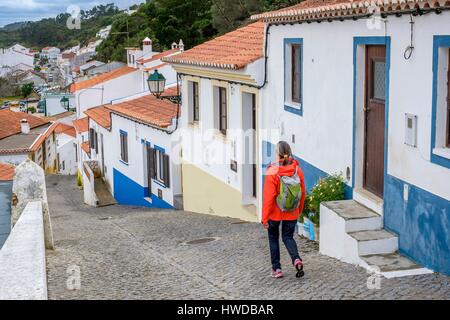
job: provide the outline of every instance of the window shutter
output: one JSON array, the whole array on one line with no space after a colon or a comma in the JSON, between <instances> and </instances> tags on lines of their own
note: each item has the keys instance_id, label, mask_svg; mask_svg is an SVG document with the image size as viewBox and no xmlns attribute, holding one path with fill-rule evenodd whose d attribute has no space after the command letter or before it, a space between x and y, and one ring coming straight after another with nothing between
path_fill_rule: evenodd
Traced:
<instances>
[{"instance_id":1,"label":"window shutter","mask_svg":"<svg viewBox=\"0 0 450 320\"><path fill-rule=\"evenodd\" d=\"M164 183L167 188L170 188L170 159L169 155L165 154L163 156L163 160L164 166L163 164L164 176Z\"/></svg>"},{"instance_id":2,"label":"window shutter","mask_svg":"<svg viewBox=\"0 0 450 320\"><path fill-rule=\"evenodd\" d=\"M95 148L97 155L99 150L98 145L98 134L99 133L95 132Z\"/></svg>"},{"instance_id":3,"label":"window shutter","mask_svg":"<svg viewBox=\"0 0 450 320\"><path fill-rule=\"evenodd\" d=\"M155 159L156 154L155 150L152 148L148 148L148 154L147 154L149 165L149 170L150 170L149 174L152 179L156 179L156 157Z\"/></svg>"},{"instance_id":4,"label":"window shutter","mask_svg":"<svg viewBox=\"0 0 450 320\"><path fill-rule=\"evenodd\" d=\"M127 136L124 135L123 137L124 141L124 158L125 158L124 160L127 164L128 162L128 151Z\"/></svg>"}]
</instances>

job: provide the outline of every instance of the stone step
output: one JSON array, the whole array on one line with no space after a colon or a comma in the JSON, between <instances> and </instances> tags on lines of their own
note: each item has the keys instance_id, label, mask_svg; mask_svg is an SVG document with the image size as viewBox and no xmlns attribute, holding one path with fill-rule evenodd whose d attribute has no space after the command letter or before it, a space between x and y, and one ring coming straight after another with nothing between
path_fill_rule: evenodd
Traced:
<instances>
[{"instance_id":1,"label":"stone step","mask_svg":"<svg viewBox=\"0 0 450 320\"><path fill-rule=\"evenodd\" d=\"M321 203L326 207L334 212L340 217L345 220L345 228L347 233L361 231L374 230L378 230L383 228L383 217L372 210L364 206L353 200L346 200L344 201L338 201Z\"/></svg>"},{"instance_id":2,"label":"stone step","mask_svg":"<svg viewBox=\"0 0 450 320\"><path fill-rule=\"evenodd\" d=\"M393 252L395 253L383 254L369 255L365 256L361 256L361 258L367 265L369 270L390 278L417 275L434 273L433 271L426 268L424 268L405 257L397 252Z\"/></svg>"},{"instance_id":3,"label":"stone step","mask_svg":"<svg viewBox=\"0 0 450 320\"><path fill-rule=\"evenodd\" d=\"M382 229L377 230L371 230L348 233L352 238L358 241L358 254L361 256L376 254L384 254L393 253L398 250L398 237L391 233Z\"/></svg>"}]
</instances>

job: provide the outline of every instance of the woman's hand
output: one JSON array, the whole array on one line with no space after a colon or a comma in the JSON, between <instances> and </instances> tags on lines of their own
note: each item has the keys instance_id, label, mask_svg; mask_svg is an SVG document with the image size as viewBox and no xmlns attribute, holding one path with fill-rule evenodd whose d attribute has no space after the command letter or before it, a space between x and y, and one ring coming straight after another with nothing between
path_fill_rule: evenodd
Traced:
<instances>
[{"instance_id":1,"label":"woman's hand","mask_svg":"<svg viewBox=\"0 0 450 320\"><path fill-rule=\"evenodd\" d=\"M267 223L263 223L263 225L264 229L268 230L269 226L269 224Z\"/></svg>"}]
</instances>

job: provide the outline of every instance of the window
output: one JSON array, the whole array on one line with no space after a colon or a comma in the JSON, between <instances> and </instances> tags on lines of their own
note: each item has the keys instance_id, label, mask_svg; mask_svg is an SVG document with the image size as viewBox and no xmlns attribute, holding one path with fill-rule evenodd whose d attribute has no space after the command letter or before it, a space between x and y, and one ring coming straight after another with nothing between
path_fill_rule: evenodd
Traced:
<instances>
[{"instance_id":1,"label":"window","mask_svg":"<svg viewBox=\"0 0 450 320\"><path fill-rule=\"evenodd\" d=\"M220 87L219 88L219 129L222 134L226 135L227 131L227 92L226 88Z\"/></svg>"},{"instance_id":2,"label":"window","mask_svg":"<svg viewBox=\"0 0 450 320\"><path fill-rule=\"evenodd\" d=\"M121 159L124 163L128 163L128 142L127 140L128 136L126 132L120 131L120 137L121 155Z\"/></svg>"},{"instance_id":3,"label":"window","mask_svg":"<svg viewBox=\"0 0 450 320\"><path fill-rule=\"evenodd\" d=\"M303 67L302 63L303 57L303 39L284 39L284 82L285 91L284 95L285 105L285 110L302 116L303 104L303 77L302 79Z\"/></svg>"},{"instance_id":4,"label":"window","mask_svg":"<svg viewBox=\"0 0 450 320\"><path fill-rule=\"evenodd\" d=\"M198 122L199 120L199 85L197 82L193 82L192 90L193 104L193 118L194 122Z\"/></svg>"},{"instance_id":5,"label":"window","mask_svg":"<svg viewBox=\"0 0 450 320\"><path fill-rule=\"evenodd\" d=\"M297 44L293 44L291 47L291 63L292 65L291 70L292 74L291 89L291 93L292 101L299 104L301 103L301 67L300 63L301 59L301 47Z\"/></svg>"},{"instance_id":6,"label":"window","mask_svg":"<svg viewBox=\"0 0 450 320\"><path fill-rule=\"evenodd\" d=\"M149 165L151 178L156 180L162 184L167 188L170 188L170 160L169 155L167 155L163 149L158 147L154 148L149 148L148 151L150 154L149 159L150 163Z\"/></svg>"},{"instance_id":7,"label":"window","mask_svg":"<svg viewBox=\"0 0 450 320\"><path fill-rule=\"evenodd\" d=\"M189 95L188 96L189 102L188 100L189 112L189 123L191 123L198 122L200 117L199 111L199 83L194 81L189 81L188 84Z\"/></svg>"},{"instance_id":8,"label":"window","mask_svg":"<svg viewBox=\"0 0 450 320\"><path fill-rule=\"evenodd\" d=\"M89 131L89 145L91 150L95 149L95 150L98 155L98 133L92 128L90 128Z\"/></svg>"},{"instance_id":9,"label":"window","mask_svg":"<svg viewBox=\"0 0 450 320\"><path fill-rule=\"evenodd\" d=\"M431 120L432 118L431 135L430 161L433 163L450 169L450 35L445 36L434 36L433 41L433 84L432 107Z\"/></svg>"}]
</instances>

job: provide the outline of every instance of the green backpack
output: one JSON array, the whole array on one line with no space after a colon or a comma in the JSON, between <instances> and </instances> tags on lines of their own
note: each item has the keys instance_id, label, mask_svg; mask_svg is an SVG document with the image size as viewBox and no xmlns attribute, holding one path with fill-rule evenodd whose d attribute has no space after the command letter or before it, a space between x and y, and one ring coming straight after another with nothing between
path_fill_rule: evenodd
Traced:
<instances>
[{"instance_id":1,"label":"green backpack","mask_svg":"<svg viewBox=\"0 0 450 320\"><path fill-rule=\"evenodd\" d=\"M281 211L286 212L291 212L298 208L299 209L302 192L301 184L300 178L298 174L298 170L291 176L279 176L280 182L280 190L279 194L277 198L277 204Z\"/></svg>"}]
</instances>

